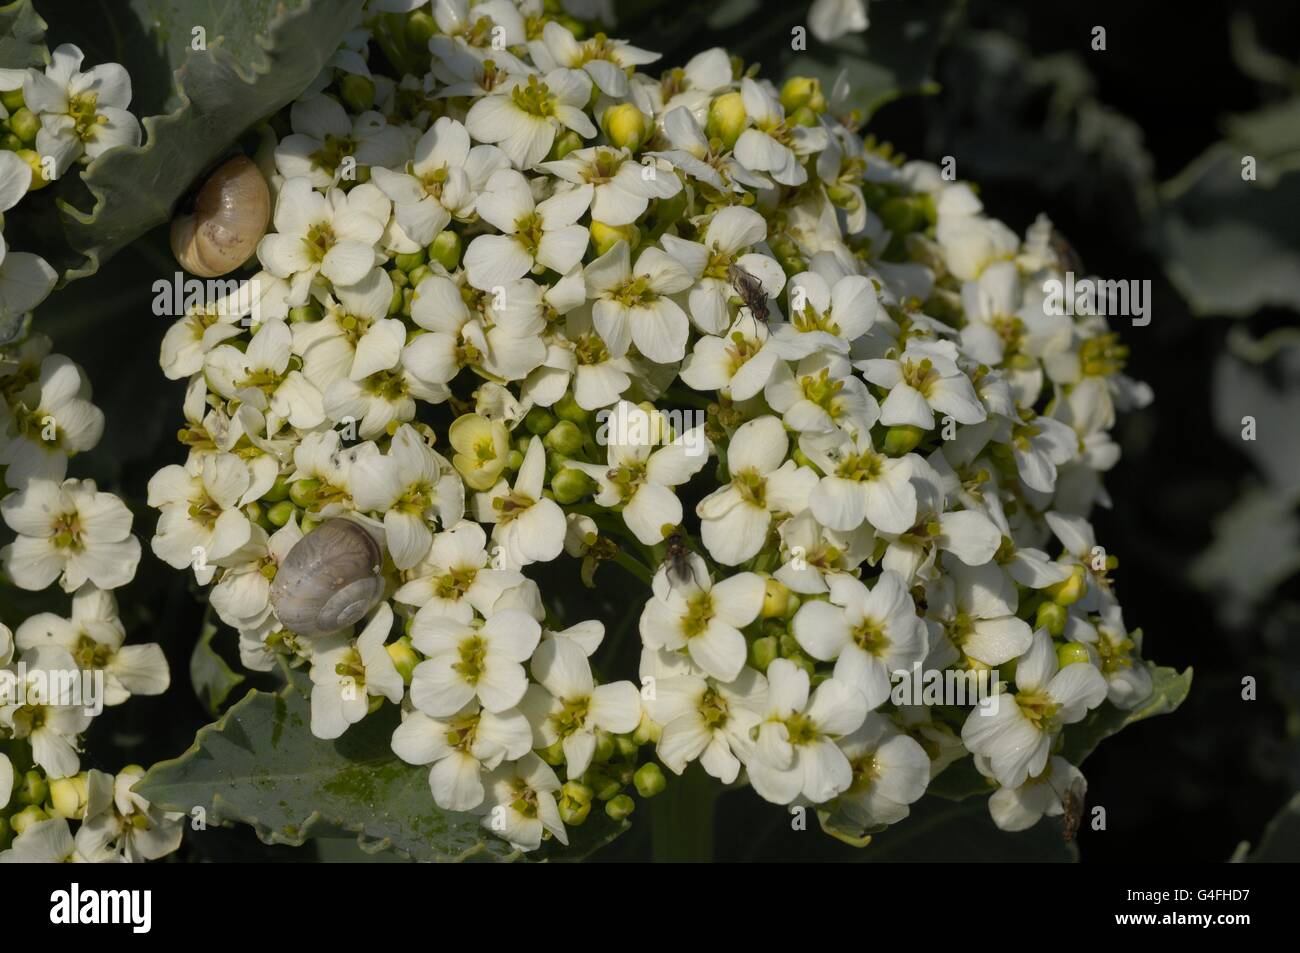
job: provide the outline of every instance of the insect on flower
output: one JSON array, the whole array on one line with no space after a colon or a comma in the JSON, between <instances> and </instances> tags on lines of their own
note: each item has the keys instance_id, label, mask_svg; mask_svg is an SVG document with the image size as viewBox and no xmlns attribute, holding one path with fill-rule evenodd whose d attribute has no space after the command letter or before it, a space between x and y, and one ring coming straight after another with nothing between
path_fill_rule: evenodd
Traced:
<instances>
[{"instance_id":1,"label":"insect on flower","mask_svg":"<svg viewBox=\"0 0 1300 953\"><path fill-rule=\"evenodd\" d=\"M768 316L768 297L759 278L755 276L737 264L730 264L727 270L727 276L737 294L756 319L766 322Z\"/></svg>"},{"instance_id":2,"label":"insect on flower","mask_svg":"<svg viewBox=\"0 0 1300 953\"><path fill-rule=\"evenodd\" d=\"M1074 840L1081 821L1085 804L1086 790L1086 785L1082 778L1076 778L1066 792L1063 798L1062 836L1064 841L1068 843Z\"/></svg>"}]
</instances>

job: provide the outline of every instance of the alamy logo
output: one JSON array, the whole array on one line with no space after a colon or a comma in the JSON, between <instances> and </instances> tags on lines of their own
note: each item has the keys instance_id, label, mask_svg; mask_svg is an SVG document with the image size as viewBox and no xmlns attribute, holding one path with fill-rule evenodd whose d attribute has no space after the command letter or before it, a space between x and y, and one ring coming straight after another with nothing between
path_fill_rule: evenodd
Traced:
<instances>
[{"instance_id":1,"label":"alamy logo","mask_svg":"<svg viewBox=\"0 0 1300 953\"><path fill-rule=\"evenodd\" d=\"M1044 313L1053 315L1132 316L1132 326L1147 326L1151 321L1151 283L1150 279L1134 280L1105 280L1093 278L1076 279L1073 271L1066 271L1063 281L1054 278L1044 281L1042 287L1046 296L1043 305Z\"/></svg>"},{"instance_id":2,"label":"alamy logo","mask_svg":"<svg viewBox=\"0 0 1300 953\"><path fill-rule=\"evenodd\" d=\"M129 924L135 934L148 933L151 928L151 890L81 890L78 883L73 882L68 890L58 890L51 894L50 922L59 925L72 925Z\"/></svg>"}]
</instances>

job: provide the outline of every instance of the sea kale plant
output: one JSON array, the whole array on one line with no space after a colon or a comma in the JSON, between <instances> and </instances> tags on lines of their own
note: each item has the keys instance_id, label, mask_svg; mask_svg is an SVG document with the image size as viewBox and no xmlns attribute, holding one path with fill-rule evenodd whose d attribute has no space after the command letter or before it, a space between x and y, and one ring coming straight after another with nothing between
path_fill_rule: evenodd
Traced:
<instances>
[{"instance_id":1,"label":"sea kale plant","mask_svg":"<svg viewBox=\"0 0 1300 953\"><path fill-rule=\"evenodd\" d=\"M906 159L864 131L847 82L770 75L716 47L678 64L607 32L596 5L535 0L376 0L350 13L337 46L247 135L175 169L173 251L192 276L239 278L184 304L162 342L159 373L184 384L183 404L148 408L179 423L178 444L155 468L139 520L118 498L70 474L104 429L85 374L38 331L45 295L77 274L0 242L0 304L9 341L0 358L5 586L34 592L58 584L69 607L0 629L0 860L156 859L212 823L247 822L273 842L347 831L415 858L585 854L624 830L639 801L675 790L682 816L743 785L781 811L861 846L930 797L984 796L997 827L1017 832L1064 813L1067 839L1084 806L1083 758L1105 734L1177 703L1187 681L1147 662L1117 596L1117 566L1088 521L1120 452L1110 436L1117 415L1153 397L1124 373L1126 349L1098 310L1056 307L1050 289L1075 266L1072 251L1045 217L1020 236L987 213L977 191L946 164ZM113 596L144 558L189 574L216 627L237 632L241 664L282 687L246 693L177 760L111 774L84 769L88 709L54 693L58 673L90 674L105 707L169 688L163 652L124 632ZM123 66L87 63L75 45L45 49L27 2L5 7L8 27L35 35L33 61L0 71L0 205L8 225L55 179L128 177L151 161ZM590 589L618 608L610 628L586 611ZM122 193L93 187L105 215ZM838 21L820 2L818 37ZM69 242L84 254L88 216Z\"/></svg>"}]
</instances>

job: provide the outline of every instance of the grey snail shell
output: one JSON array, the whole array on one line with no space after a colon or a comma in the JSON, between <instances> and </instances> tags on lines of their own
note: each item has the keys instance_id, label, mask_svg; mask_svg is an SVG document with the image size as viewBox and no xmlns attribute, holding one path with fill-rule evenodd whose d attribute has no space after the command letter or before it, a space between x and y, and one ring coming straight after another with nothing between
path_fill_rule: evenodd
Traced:
<instances>
[{"instance_id":1,"label":"grey snail shell","mask_svg":"<svg viewBox=\"0 0 1300 953\"><path fill-rule=\"evenodd\" d=\"M295 544L279 568L271 587L270 601L276 616L285 628L301 636L314 637L334 632L356 623L371 610L383 595L382 552L376 540L363 526L346 519L334 518L325 521Z\"/></svg>"},{"instance_id":2,"label":"grey snail shell","mask_svg":"<svg viewBox=\"0 0 1300 953\"><path fill-rule=\"evenodd\" d=\"M256 165L245 156L235 156L224 163L213 172L196 194L192 212L175 217L171 227L170 242L174 256L186 271L204 278L218 277L236 269L253 254L261 238L265 235L270 214L270 195L266 181Z\"/></svg>"}]
</instances>

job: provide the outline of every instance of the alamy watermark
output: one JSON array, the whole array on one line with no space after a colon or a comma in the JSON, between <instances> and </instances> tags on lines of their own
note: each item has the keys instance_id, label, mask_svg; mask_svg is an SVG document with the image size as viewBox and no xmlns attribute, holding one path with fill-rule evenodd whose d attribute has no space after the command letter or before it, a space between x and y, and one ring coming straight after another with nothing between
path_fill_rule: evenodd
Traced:
<instances>
[{"instance_id":1,"label":"alamy watermark","mask_svg":"<svg viewBox=\"0 0 1300 953\"><path fill-rule=\"evenodd\" d=\"M1055 278L1044 281L1042 287L1046 297L1043 304L1044 313L1053 315L1118 316L1130 316L1134 327L1148 326L1151 319L1151 281L1147 279L1120 280L1089 278L1076 279L1073 271L1066 271L1063 281Z\"/></svg>"},{"instance_id":2,"label":"alamy watermark","mask_svg":"<svg viewBox=\"0 0 1300 953\"><path fill-rule=\"evenodd\" d=\"M103 669L28 669L25 662L19 661L13 669L0 669L0 707L16 706L63 707L80 707L85 715L96 716L104 711L105 681Z\"/></svg>"}]
</instances>

